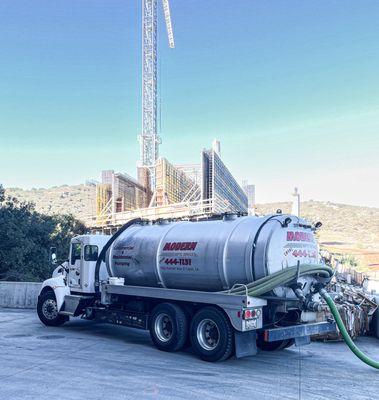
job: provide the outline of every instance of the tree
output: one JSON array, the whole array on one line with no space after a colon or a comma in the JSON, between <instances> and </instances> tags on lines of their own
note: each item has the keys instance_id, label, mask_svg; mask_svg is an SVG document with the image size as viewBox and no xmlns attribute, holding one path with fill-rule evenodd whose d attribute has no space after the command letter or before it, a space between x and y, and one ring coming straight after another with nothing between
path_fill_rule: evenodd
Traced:
<instances>
[{"instance_id":1,"label":"tree","mask_svg":"<svg viewBox=\"0 0 379 400\"><path fill-rule=\"evenodd\" d=\"M14 197L6 196L3 188L0 184L0 280L31 281L40 281L46 279L50 274L52 269L49 260L49 251L52 246L56 247L59 261L67 259L70 239L77 234L83 234L86 230L85 226L71 215L56 215L50 216L39 213L35 210L34 204L20 201Z\"/></svg>"},{"instance_id":2,"label":"tree","mask_svg":"<svg viewBox=\"0 0 379 400\"><path fill-rule=\"evenodd\" d=\"M57 214L52 217L55 225L53 232L51 234L51 240L53 244L57 249L57 258L58 262L62 262L68 259L68 255L71 238L76 235L80 235L86 233L87 229L83 223L70 214Z\"/></svg>"},{"instance_id":3,"label":"tree","mask_svg":"<svg viewBox=\"0 0 379 400\"><path fill-rule=\"evenodd\" d=\"M0 185L0 203L2 203L5 199L5 190L1 184Z\"/></svg>"}]
</instances>

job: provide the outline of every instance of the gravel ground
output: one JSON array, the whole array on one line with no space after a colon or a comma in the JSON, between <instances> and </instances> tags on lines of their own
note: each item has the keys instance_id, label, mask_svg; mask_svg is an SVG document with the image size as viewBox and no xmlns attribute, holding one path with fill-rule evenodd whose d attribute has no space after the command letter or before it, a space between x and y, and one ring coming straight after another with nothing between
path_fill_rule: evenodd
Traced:
<instances>
[{"instance_id":1,"label":"gravel ground","mask_svg":"<svg viewBox=\"0 0 379 400\"><path fill-rule=\"evenodd\" d=\"M221 363L206 363L195 357L190 351L177 353L163 353L154 348L147 332L75 319L59 328L45 327L39 321L34 310L0 309L0 400L35 399L83 400L96 399L239 399L263 400L280 399L352 399L356 400L379 399L379 372L361 363L343 343L316 343L300 348L295 347L279 352L263 352L256 356L237 360L233 358ZM374 338L362 338L356 343L373 358L379 359L379 340Z\"/></svg>"}]
</instances>

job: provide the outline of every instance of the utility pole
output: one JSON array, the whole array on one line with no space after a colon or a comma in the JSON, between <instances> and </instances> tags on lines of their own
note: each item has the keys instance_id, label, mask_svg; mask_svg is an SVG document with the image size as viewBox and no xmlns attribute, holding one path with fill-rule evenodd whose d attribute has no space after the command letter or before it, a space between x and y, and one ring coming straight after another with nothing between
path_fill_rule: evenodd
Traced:
<instances>
[{"instance_id":1,"label":"utility pole","mask_svg":"<svg viewBox=\"0 0 379 400\"><path fill-rule=\"evenodd\" d=\"M297 186L296 188L295 186L294 191L292 194L293 198L292 207L292 214L298 217L300 217L300 196Z\"/></svg>"}]
</instances>

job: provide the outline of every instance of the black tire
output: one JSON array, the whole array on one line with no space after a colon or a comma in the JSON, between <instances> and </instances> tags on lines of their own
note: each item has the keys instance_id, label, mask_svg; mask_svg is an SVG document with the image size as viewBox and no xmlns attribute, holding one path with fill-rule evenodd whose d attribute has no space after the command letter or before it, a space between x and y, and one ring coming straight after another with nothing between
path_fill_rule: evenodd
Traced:
<instances>
[{"instance_id":1,"label":"black tire","mask_svg":"<svg viewBox=\"0 0 379 400\"><path fill-rule=\"evenodd\" d=\"M205 307L198 311L193 318L190 333L192 345L194 350L202 360L210 362L222 361L227 359L233 354L234 348L234 331L228 318L222 311L215 307Z\"/></svg>"},{"instance_id":2,"label":"black tire","mask_svg":"<svg viewBox=\"0 0 379 400\"><path fill-rule=\"evenodd\" d=\"M37 306L37 312L38 316L42 323L48 326L59 326L69 320L69 317L60 315L58 314L56 298L53 291L48 291L39 296Z\"/></svg>"},{"instance_id":3,"label":"black tire","mask_svg":"<svg viewBox=\"0 0 379 400\"><path fill-rule=\"evenodd\" d=\"M295 343L295 339L288 339L284 345L283 349L289 348L290 347L294 345Z\"/></svg>"},{"instance_id":4,"label":"black tire","mask_svg":"<svg viewBox=\"0 0 379 400\"><path fill-rule=\"evenodd\" d=\"M288 339L270 342L267 342L263 340L263 336L262 334L258 334L257 345L258 348L263 351L279 351L287 348L293 345L294 343L294 339Z\"/></svg>"},{"instance_id":5,"label":"black tire","mask_svg":"<svg viewBox=\"0 0 379 400\"><path fill-rule=\"evenodd\" d=\"M178 351L184 347L188 336L188 320L185 313L180 306L172 303L162 303L155 307L152 312L149 323L150 336L155 346L160 350L170 352Z\"/></svg>"},{"instance_id":6,"label":"black tire","mask_svg":"<svg viewBox=\"0 0 379 400\"><path fill-rule=\"evenodd\" d=\"M188 323L188 332L189 330L190 321L192 321L192 318L194 314L193 308L184 304L182 307L187 319ZM186 341L183 347L183 350L189 349L192 345L190 336L189 331L187 335Z\"/></svg>"}]
</instances>

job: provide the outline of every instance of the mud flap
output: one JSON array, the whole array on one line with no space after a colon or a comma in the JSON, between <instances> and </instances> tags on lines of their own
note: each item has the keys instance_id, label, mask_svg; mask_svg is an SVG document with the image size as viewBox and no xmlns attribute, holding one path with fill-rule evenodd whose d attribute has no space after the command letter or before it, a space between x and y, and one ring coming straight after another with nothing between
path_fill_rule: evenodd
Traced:
<instances>
[{"instance_id":1,"label":"mud flap","mask_svg":"<svg viewBox=\"0 0 379 400\"><path fill-rule=\"evenodd\" d=\"M257 354L257 350L256 339L257 338L255 329L254 331L249 331L243 332L235 331L235 353L237 358L240 358L255 355Z\"/></svg>"}]
</instances>

